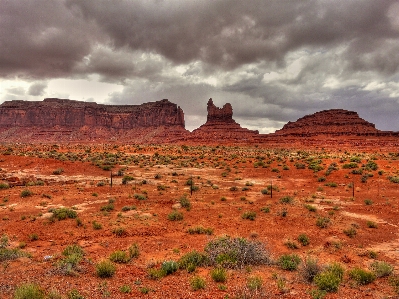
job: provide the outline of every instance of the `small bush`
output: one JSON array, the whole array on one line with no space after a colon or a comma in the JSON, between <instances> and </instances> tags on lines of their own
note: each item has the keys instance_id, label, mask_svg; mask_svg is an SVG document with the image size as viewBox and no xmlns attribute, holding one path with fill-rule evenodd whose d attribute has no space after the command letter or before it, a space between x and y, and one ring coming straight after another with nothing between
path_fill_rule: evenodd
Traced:
<instances>
[{"instance_id":1,"label":"small bush","mask_svg":"<svg viewBox=\"0 0 399 299\"><path fill-rule=\"evenodd\" d=\"M194 291L200 290L201 289L205 289L206 285L206 283L205 279L199 276L195 276L191 279L190 284L191 286Z\"/></svg>"},{"instance_id":2,"label":"small bush","mask_svg":"<svg viewBox=\"0 0 399 299\"><path fill-rule=\"evenodd\" d=\"M352 162L350 163L349 163L342 165L342 168L345 169L349 169L358 168L358 164L356 162Z\"/></svg>"},{"instance_id":3,"label":"small bush","mask_svg":"<svg viewBox=\"0 0 399 299\"><path fill-rule=\"evenodd\" d=\"M102 225L99 223L95 221L92 222L93 229L98 230L102 229Z\"/></svg>"},{"instance_id":4,"label":"small bush","mask_svg":"<svg viewBox=\"0 0 399 299\"><path fill-rule=\"evenodd\" d=\"M139 257L140 253L140 249L138 244L136 243L135 243L131 245L128 249L130 259L137 258Z\"/></svg>"},{"instance_id":5,"label":"small bush","mask_svg":"<svg viewBox=\"0 0 399 299\"><path fill-rule=\"evenodd\" d=\"M309 237L305 234L300 234L297 239L298 241L299 242L300 242L302 246L306 246L309 245L310 241L309 243Z\"/></svg>"},{"instance_id":6,"label":"small bush","mask_svg":"<svg viewBox=\"0 0 399 299\"><path fill-rule=\"evenodd\" d=\"M59 168L53 171L53 175L60 175L64 172L63 168Z\"/></svg>"},{"instance_id":7,"label":"small bush","mask_svg":"<svg viewBox=\"0 0 399 299\"><path fill-rule=\"evenodd\" d=\"M191 209L191 203L189 199L185 196L182 196L179 200L180 205L188 211Z\"/></svg>"},{"instance_id":8,"label":"small bush","mask_svg":"<svg viewBox=\"0 0 399 299\"><path fill-rule=\"evenodd\" d=\"M394 290L398 295L399 293L399 275L395 275L391 277L390 277L389 281L390 285L394 288Z\"/></svg>"},{"instance_id":9,"label":"small bush","mask_svg":"<svg viewBox=\"0 0 399 299\"><path fill-rule=\"evenodd\" d=\"M136 198L138 200L146 200L147 198L145 195L141 194L134 194L134 198Z\"/></svg>"},{"instance_id":10,"label":"small bush","mask_svg":"<svg viewBox=\"0 0 399 299\"><path fill-rule=\"evenodd\" d=\"M9 189L9 184L7 183L0 183L0 190L3 189Z\"/></svg>"},{"instance_id":11,"label":"small bush","mask_svg":"<svg viewBox=\"0 0 399 299\"><path fill-rule=\"evenodd\" d=\"M190 234L199 234L212 235L213 233L213 229L211 228L205 228L201 226L197 226L199 227L189 228L187 232Z\"/></svg>"},{"instance_id":12,"label":"small bush","mask_svg":"<svg viewBox=\"0 0 399 299\"><path fill-rule=\"evenodd\" d=\"M164 261L161 266L161 270L162 270L168 275L172 274L177 271L179 267L177 262L176 262L172 260L170 261Z\"/></svg>"},{"instance_id":13,"label":"small bush","mask_svg":"<svg viewBox=\"0 0 399 299\"><path fill-rule=\"evenodd\" d=\"M256 217L256 213L252 211L246 211L248 212L244 212L242 215L242 219L246 219L254 221Z\"/></svg>"},{"instance_id":14,"label":"small bush","mask_svg":"<svg viewBox=\"0 0 399 299\"><path fill-rule=\"evenodd\" d=\"M111 262L107 260L103 260L96 264L96 275L101 278L107 278L111 277L115 274L116 270L116 269L115 265Z\"/></svg>"},{"instance_id":15,"label":"small bush","mask_svg":"<svg viewBox=\"0 0 399 299\"><path fill-rule=\"evenodd\" d=\"M284 270L293 271L297 270L298 267L301 261L300 257L298 255L294 254L290 255L291 254L287 254L280 256L280 258L278 260L278 265Z\"/></svg>"},{"instance_id":16,"label":"small bush","mask_svg":"<svg viewBox=\"0 0 399 299\"><path fill-rule=\"evenodd\" d=\"M249 241L243 238L220 237L209 242L206 246L205 251L207 254L211 265L219 265L223 267L234 268L242 268L247 265L261 265L270 263L270 255L264 248L264 246L261 242Z\"/></svg>"},{"instance_id":17,"label":"small bush","mask_svg":"<svg viewBox=\"0 0 399 299\"><path fill-rule=\"evenodd\" d=\"M307 204L304 205L304 206L308 211L312 212L316 212L317 210L318 209L314 206Z\"/></svg>"},{"instance_id":18,"label":"small bush","mask_svg":"<svg viewBox=\"0 0 399 299\"><path fill-rule=\"evenodd\" d=\"M164 270L160 269L150 268L148 271L148 278L153 280L157 280L162 278L166 276L166 274Z\"/></svg>"},{"instance_id":19,"label":"small bush","mask_svg":"<svg viewBox=\"0 0 399 299\"><path fill-rule=\"evenodd\" d=\"M206 255L205 255L196 251L192 251L184 255L180 258L178 262L179 268L187 270L189 273L195 271L196 267L198 267L207 264L208 259L207 259Z\"/></svg>"},{"instance_id":20,"label":"small bush","mask_svg":"<svg viewBox=\"0 0 399 299\"><path fill-rule=\"evenodd\" d=\"M317 260L310 257L309 257L304 260L299 270L299 272L301 276L306 282L311 283L312 283L314 279L322 270L321 266L319 265Z\"/></svg>"},{"instance_id":21,"label":"small bush","mask_svg":"<svg viewBox=\"0 0 399 299\"><path fill-rule=\"evenodd\" d=\"M354 280L360 285L365 285L370 283L374 281L376 277L376 275L372 272L359 268L354 268L348 272L350 278Z\"/></svg>"},{"instance_id":22,"label":"small bush","mask_svg":"<svg viewBox=\"0 0 399 299\"><path fill-rule=\"evenodd\" d=\"M270 211L270 207L266 206L267 207L263 207L262 206L261 211L265 213L269 213Z\"/></svg>"},{"instance_id":23,"label":"small bush","mask_svg":"<svg viewBox=\"0 0 399 299\"><path fill-rule=\"evenodd\" d=\"M378 228L378 226L375 222L371 221L367 221L367 227L372 228Z\"/></svg>"},{"instance_id":24,"label":"small bush","mask_svg":"<svg viewBox=\"0 0 399 299\"><path fill-rule=\"evenodd\" d=\"M14 295L14 299L43 299L45 298L45 294L43 290L39 285L31 283L27 283L20 286L16 288Z\"/></svg>"},{"instance_id":25,"label":"small bush","mask_svg":"<svg viewBox=\"0 0 399 299\"><path fill-rule=\"evenodd\" d=\"M177 211L174 211L167 215L168 219L168 220L173 221L179 221L183 220L183 214L181 212Z\"/></svg>"},{"instance_id":26,"label":"small bush","mask_svg":"<svg viewBox=\"0 0 399 299\"><path fill-rule=\"evenodd\" d=\"M111 254L109 258L112 262L119 263L128 263L130 261L130 257L126 252L118 250L112 253Z\"/></svg>"},{"instance_id":27,"label":"small bush","mask_svg":"<svg viewBox=\"0 0 399 299\"><path fill-rule=\"evenodd\" d=\"M291 204L293 202L293 198L289 196L284 196L286 197L282 197L280 200L281 203L284 204Z\"/></svg>"},{"instance_id":28,"label":"small bush","mask_svg":"<svg viewBox=\"0 0 399 299\"><path fill-rule=\"evenodd\" d=\"M217 267L219 268L213 268L215 269L211 270L211 275L212 279L216 282L220 282L222 283L226 282L227 278L227 273L225 269L223 268Z\"/></svg>"},{"instance_id":29,"label":"small bush","mask_svg":"<svg viewBox=\"0 0 399 299\"><path fill-rule=\"evenodd\" d=\"M33 194L33 192L28 189L25 189L21 192L20 197L21 197L23 198L32 196Z\"/></svg>"},{"instance_id":30,"label":"small bush","mask_svg":"<svg viewBox=\"0 0 399 299\"><path fill-rule=\"evenodd\" d=\"M318 219L316 221L316 225L321 228L326 228L328 227L330 223L330 219L326 217L318 217Z\"/></svg>"},{"instance_id":31,"label":"small bush","mask_svg":"<svg viewBox=\"0 0 399 299\"><path fill-rule=\"evenodd\" d=\"M85 297L79 293L79 291L75 289L71 290L67 295L68 299L85 299Z\"/></svg>"},{"instance_id":32,"label":"small bush","mask_svg":"<svg viewBox=\"0 0 399 299\"><path fill-rule=\"evenodd\" d=\"M390 182L394 183L399 184L399 177L389 177Z\"/></svg>"},{"instance_id":33,"label":"small bush","mask_svg":"<svg viewBox=\"0 0 399 299\"><path fill-rule=\"evenodd\" d=\"M373 201L369 199L365 199L364 201L365 205L372 205L373 203Z\"/></svg>"},{"instance_id":34,"label":"small bush","mask_svg":"<svg viewBox=\"0 0 399 299\"><path fill-rule=\"evenodd\" d=\"M62 254L65 256L76 255L83 256L85 254L83 250L79 245L73 244L74 245L69 245L63 250Z\"/></svg>"},{"instance_id":35,"label":"small bush","mask_svg":"<svg viewBox=\"0 0 399 299\"><path fill-rule=\"evenodd\" d=\"M322 272L318 274L314 277L314 282L318 289L323 291L330 292L337 292L340 284L341 283L341 279L333 272L327 270Z\"/></svg>"},{"instance_id":36,"label":"small bush","mask_svg":"<svg viewBox=\"0 0 399 299\"><path fill-rule=\"evenodd\" d=\"M370 266L371 269L376 276L377 278L384 277L391 275L393 271L393 267L389 264L387 262L381 261L374 261Z\"/></svg>"},{"instance_id":37,"label":"small bush","mask_svg":"<svg viewBox=\"0 0 399 299\"><path fill-rule=\"evenodd\" d=\"M262 278L258 276L250 276L247 280L247 286L250 291L258 291L262 288L263 282Z\"/></svg>"},{"instance_id":38,"label":"small bush","mask_svg":"<svg viewBox=\"0 0 399 299\"><path fill-rule=\"evenodd\" d=\"M60 208L56 209L50 209L49 212L53 213L53 214L50 219L50 221L54 221L56 219L59 221L69 218L73 219L77 218L77 212L71 209L67 208Z\"/></svg>"},{"instance_id":39,"label":"small bush","mask_svg":"<svg viewBox=\"0 0 399 299\"><path fill-rule=\"evenodd\" d=\"M100 211L104 211L109 212L114 210L114 208L115 208L113 203L109 203L106 205L101 207L100 210Z\"/></svg>"},{"instance_id":40,"label":"small bush","mask_svg":"<svg viewBox=\"0 0 399 299\"><path fill-rule=\"evenodd\" d=\"M354 238L356 236L357 232L355 228L351 227L343 231L345 234L346 235L350 238Z\"/></svg>"},{"instance_id":41,"label":"small bush","mask_svg":"<svg viewBox=\"0 0 399 299\"><path fill-rule=\"evenodd\" d=\"M124 285L120 287L120 291L123 293L130 293L131 291L131 287L128 285Z\"/></svg>"},{"instance_id":42,"label":"small bush","mask_svg":"<svg viewBox=\"0 0 399 299\"><path fill-rule=\"evenodd\" d=\"M113 231L112 231L116 236L121 237L127 234L125 228L121 227L116 227L118 228L113 229Z\"/></svg>"}]
</instances>

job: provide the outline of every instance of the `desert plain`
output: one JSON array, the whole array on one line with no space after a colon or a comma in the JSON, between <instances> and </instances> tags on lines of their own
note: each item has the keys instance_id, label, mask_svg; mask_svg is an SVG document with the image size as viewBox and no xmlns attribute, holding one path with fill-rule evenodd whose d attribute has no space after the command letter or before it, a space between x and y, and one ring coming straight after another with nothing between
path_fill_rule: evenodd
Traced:
<instances>
[{"instance_id":1,"label":"desert plain","mask_svg":"<svg viewBox=\"0 0 399 299\"><path fill-rule=\"evenodd\" d=\"M399 153L381 148L281 148L258 145L211 145L59 144L7 144L0 147L0 298L17 298L23 288L34 288L38 293L36 298L397 298L399 289L398 262L399 188Z\"/></svg>"}]
</instances>

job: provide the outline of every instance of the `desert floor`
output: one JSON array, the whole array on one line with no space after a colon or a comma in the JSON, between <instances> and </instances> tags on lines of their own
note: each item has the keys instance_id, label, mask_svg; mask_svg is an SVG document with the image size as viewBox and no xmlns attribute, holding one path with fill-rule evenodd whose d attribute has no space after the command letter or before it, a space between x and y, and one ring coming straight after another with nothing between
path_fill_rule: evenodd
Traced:
<instances>
[{"instance_id":1,"label":"desert floor","mask_svg":"<svg viewBox=\"0 0 399 299\"><path fill-rule=\"evenodd\" d=\"M12 298L25 283L35 284L50 298L321 298L397 298L399 289L399 228L399 153L378 151L292 149L274 149L252 146L80 145L19 145L1 146L0 152L0 298ZM219 256L216 262L209 261L187 270L181 265L182 257L194 250L207 256L207 245L223 238L228 241L244 238L246 243L261 248L268 258L266 263L251 262L250 258L240 265L240 257ZM323 292L321 285L304 280L307 269L304 265L313 258L323 271L336 262L345 270L337 291ZM116 271L107 279L98 276L99 262L111 259ZM287 255L298 255L301 261L297 269L285 270L280 257ZM181 268L169 274L161 271L162 264L177 265L170 261L176 261ZM369 281L356 278L353 269L361 268L372 277ZM84 252L72 257L63 252L71 244ZM211 274L220 268L226 277L217 283ZM386 266L383 275L375 269L377 264ZM204 288L192 281L205 281ZM117 250L123 258L115 258ZM135 252L129 256L129 248Z\"/></svg>"}]
</instances>

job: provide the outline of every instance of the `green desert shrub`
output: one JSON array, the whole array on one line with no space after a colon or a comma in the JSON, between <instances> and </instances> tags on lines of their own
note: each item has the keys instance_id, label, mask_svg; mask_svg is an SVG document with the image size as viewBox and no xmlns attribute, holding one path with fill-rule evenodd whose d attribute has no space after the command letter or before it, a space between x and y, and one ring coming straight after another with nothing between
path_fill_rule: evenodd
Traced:
<instances>
[{"instance_id":1,"label":"green desert shrub","mask_svg":"<svg viewBox=\"0 0 399 299\"><path fill-rule=\"evenodd\" d=\"M207 264L208 263L208 259L206 255L202 253L200 253L194 250L182 256L178 261L179 268L187 270L189 272L194 272L196 268Z\"/></svg>"},{"instance_id":2,"label":"green desert shrub","mask_svg":"<svg viewBox=\"0 0 399 299\"><path fill-rule=\"evenodd\" d=\"M177 211L173 211L167 216L168 218L168 220L173 221L179 221L183 220L183 214L181 212Z\"/></svg>"},{"instance_id":3,"label":"green desert shrub","mask_svg":"<svg viewBox=\"0 0 399 299\"><path fill-rule=\"evenodd\" d=\"M138 244L137 243L133 243L128 249L130 259L137 258L139 257L140 253L140 249Z\"/></svg>"},{"instance_id":4,"label":"green desert shrub","mask_svg":"<svg viewBox=\"0 0 399 299\"><path fill-rule=\"evenodd\" d=\"M301 260L299 256L295 254L283 254L278 260L278 264L282 270L294 271L297 270L298 267L301 262Z\"/></svg>"},{"instance_id":5,"label":"green desert shrub","mask_svg":"<svg viewBox=\"0 0 399 299\"><path fill-rule=\"evenodd\" d=\"M23 189L25 190L21 191L20 196L21 197L23 198L28 197L33 195L33 192L28 189Z\"/></svg>"},{"instance_id":6,"label":"green desert shrub","mask_svg":"<svg viewBox=\"0 0 399 299\"><path fill-rule=\"evenodd\" d=\"M316 225L321 228L326 228L328 227L330 223L330 219L326 217L318 217L316 221Z\"/></svg>"},{"instance_id":7,"label":"green desert shrub","mask_svg":"<svg viewBox=\"0 0 399 299\"><path fill-rule=\"evenodd\" d=\"M299 242L300 242L302 246L306 246L309 245L310 241L309 242L309 237L305 234L300 234L297 239L298 241Z\"/></svg>"},{"instance_id":8,"label":"green desert shrub","mask_svg":"<svg viewBox=\"0 0 399 299\"><path fill-rule=\"evenodd\" d=\"M109 258L112 262L119 263L128 263L130 260L131 259L129 255L124 251L119 250L112 252Z\"/></svg>"},{"instance_id":9,"label":"green desert shrub","mask_svg":"<svg viewBox=\"0 0 399 299\"><path fill-rule=\"evenodd\" d=\"M191 210L191 203L189 199L185 196L182 196L179 200L180 205L188 211Z\"/></svg>"},{"instance_id":10,"label":"green desert shrub","mask_svg":"<svg viewBox=\"0 0 399 299\"><path fill-rule=\"evenodd\" d=\"M360 285L365 285L370 283L374 281L376 277L376 276L373 272L365 270L361 268L354 268L348 272L349 277L355 281Z\"/></svg>"},{"instance_id":11,"label":"green desert shrub","mask_svg":"<svg viewBox=\"0 0 399 299\"><path fill-rule=\"evenodd\" d=\"M227 281L227 272L224 268L218 267L213 269L212 269L210 274L211 274L212 279L216 282L218 282L223 283Z\"/></svg>"},{"instance_id":12,"label":"green desert shrub","mask_svg":"<svg viewBox=\"0 0 399 299\"><path fill-rule=\"evenodd\" d=\"M382 261L374 261L370 266L371 269L376 276L378 278L388 276L392 274L393 270L393 265L392 267L389 263Z\"/></svg>"},{"instance_id":13,"label":"green desert shrub","mask_svg":"<svg viewBox=\"0 0 399 299\"><path fill-rule=\"evenodd\" d=\"M107 278L111 277L115 274L116 270L116 268L114 264L110 261L106 260L103 260L98 263L97 263L95 267L96 269L96 275L101 278Z\"/></svg>"},{"instance_id":14,"label":"green desert shrub","mask_svg":"<svg viewBox=\"0 0 399 299\"><path fill-rule=\"evenodd\" d=\"M16 288L16 289L14 293L14 299L44 299L45 297L45 293L43 289L38 285L33 283L26 283Z\"/></svg>"},{"instance_id":15,"label":"green desert shrub","mask_svg":"<svg viewBox=\"0 0 399 299\"><path fill-rule=\"evenodd\" d=\"M211 228L205 228L201 226L197 226L197 227L190 228L186 231L190 234L199 234L212 235L213 233L213 229Z\"/></svg>"},{"instance_id":16,"label":"green desert shrub","mask_svg":"<svg viewBox=\"0 0 399 299\"><path fill-rule=\"evenodd\" d=\"M0 190L3 189L9 189L9 185L10 184L1 182L0 185Z\"/></svg>"},{"instance_id":17,"label":"green desert shrub","mask_svg":"<svg viewBox=\"0 0 399 299\"><path fill-rule=\"evenodd\" d=\"M191 286L194 291L200 290L201 289L205 289L206 285L206 283L205 279L199 276L195 276L191 279L190 284Z\"/></svg>"},{"instance_id":18,"label":"green desert shrub","mask_svg":"<svg viewBox=\"0 0 399 299\"><path fill-rule=\"evenodd\" d=\"M341 283L341 279L333 272L327 270L322 272L318 274L314 277L314 282L318 289L323 291L330 292L337 292L340 284Z\"/></svg>"},{"instance_id":19,"label":"green desert shrub","mask_svg":"<svg viewBox=\"0 0 399 299\"><path fill-rule=\"evenodd\" d=\"M244 219L253 220L251 221L255 220L256 216L256 213L252 211L246 211L248 212L244 212L242 215L242 219Z\"/></svg>"},{"instance_id":20,"label":"green desert shrub","mask_svg":"<svg viewBox=\"0 0 399 299\"><path fill-rule=\"evenodd\" d=\"M282 197L280 200L280 203L285 204L291 204L293 202L293 198L289 196L284 196L286 197Z\"/></svg>"},{"instance_id":21,"label":"green desert shrub","mask_svg":"<svg viewBox=\"0 0 399 299\"><path fill-rule=\"evenodd\" d=\"M77 218L77 212L71 209L67 208L60 208L56 209L51 209L48 211L52 213L52 215L50 219L52 221L56 220L60 221L65 219L70 218L72 219Z\"/></svg>"},{"instance_id":22,"label":"green desert shrub","mask_svg":"<svg viewBox=\"0 0 399 299\"><path fill-rule=\"evenodd\" d=\"M239 238L221 237L211 241L206 245L205 250L211 265L216 265L229 268L242 268L248 265L261 265L270 263L270 255L262 243L254 241L249 241L244 238Z\"/></svg>"},{"instance_id":23,"label":"green desert shrub","mask_svg":"<svg viewBox=\"0 0 399 299\"><path fill-rule=\"evenodd\" d=\"M179 269L179 267L178 263L172 260L168 261L164 261L161 265L161 270L163 270L167 276L168 275L173 274L175 272Z\"/></svg>"}]
</instances>

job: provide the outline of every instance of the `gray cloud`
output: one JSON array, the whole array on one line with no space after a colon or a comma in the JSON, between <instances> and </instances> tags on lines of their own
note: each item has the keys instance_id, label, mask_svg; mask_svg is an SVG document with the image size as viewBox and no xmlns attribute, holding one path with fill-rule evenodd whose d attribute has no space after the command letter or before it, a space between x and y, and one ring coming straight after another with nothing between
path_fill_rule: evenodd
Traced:
<instances>
[{"instance_id":1,"label":"gray cloud","mask_svg":"<svg viewBox=\"0 0 399 299\"><path fill-rule=\"evenodd\" d=\"M47 87L47 83L43 82L36 82L31 85L28 90L28 94L32 96L43 96L44 92Z\"/></svg>"}]
</instances>

